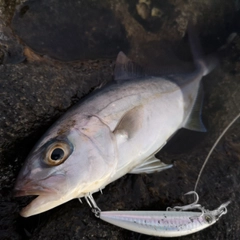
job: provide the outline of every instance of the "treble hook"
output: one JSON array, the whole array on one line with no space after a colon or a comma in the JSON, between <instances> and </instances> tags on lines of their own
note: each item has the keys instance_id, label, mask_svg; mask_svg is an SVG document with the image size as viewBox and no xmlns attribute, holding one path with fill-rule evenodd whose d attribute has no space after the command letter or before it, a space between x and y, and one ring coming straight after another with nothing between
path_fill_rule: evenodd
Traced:
<instances>
[{"instance_id":1,"label":"treble hook","mask_svg":"<svg viewBox=\"0 0 240 240\"><path fill-rule=\"evenodd\" d=\"M99 218L100 216L101 209L98 207L91 193L87 193L89 194L84 196L86 201L92 210L92 211L95 215L95 216Z\"/></svg>"},{"instance_id":2,"label":"treble hook","mask_svg":"<svg viewBox=\"0 0 240 240\"><path fill-rule=\"evenodd\" d=\"M197 209L202 211L203 213L204 209L199 203L198 205L199 198L198 194L194 191L190 191L186 193L183 195L188 195L192 194L195 195L195 199L196 199L193 203L183 206L177 206L173 207L173 208L169 207L165 210L169 211L173 211L176 210L180 211L184 211L192 209Z\"/></svg>"}]
</instances>

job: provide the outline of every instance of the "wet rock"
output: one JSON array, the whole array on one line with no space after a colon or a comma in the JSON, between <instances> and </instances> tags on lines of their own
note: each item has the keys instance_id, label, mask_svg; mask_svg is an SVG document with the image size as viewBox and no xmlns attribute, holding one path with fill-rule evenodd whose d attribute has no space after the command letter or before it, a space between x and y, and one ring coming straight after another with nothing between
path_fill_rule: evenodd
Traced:
<instances>
[{"instance_id":1,"label":"wet rock","mask_svg":"<svg viewBox=\"0 0 240 240\"><path fill-rule=\"evenodd\" d=\"M98 2L93 0L88 2L71 0L62 2L60 5L58 0L51 0L47 1L41 0L39 1L27 1L23 4L19 6L12 21L12 27L14 31L21 39L25 44L39 54L63 61L73 61L77 60L110 57L115 56L121 50L127 51L128 47L125 30L120 22L106 6L105 2Z\"/></svg>"},{"instance_id":2,"label":"wet rock","mask_svg":"<svg viewBox=\"0 0 240 240\"><path fill-rule=\"evenodd\" d=\"M17 5L22 3L26 1L27 0L0 0L0 12L1 20L3 20L7 23L9 24L11 21L13 15L15 11Z\"/></svg>"},{"instance_id":3,"label":"wet rock","mask_svg":"<svg viewBox=\"0 0 240 240\"><path fill-rule=\"evenodd\" d=\"M169 2L171 1L158 2L160 1L148 1L142 0L144 1L139 0L141 1L130 1L129 4L129 10L130 12L140 24L142 24L146 30L153 32L158 32L159 30L166 21L173 18L175 14L174 11L174 5Z\"/></svg>"},{"instance_id":4,"label":"wet rock","mask_svg":"<svg viewBox=\"0 0 240 240\"><path fill-rule=\"evenodd\" d=\"M150 10L149 6L145 3L143 2L141 2L136 5L136 9L139 15L139 17L140 15L142 19L148 19L150 15Z\"/></svg>"},{"instance_id":5,"label":"wet rock","mask_svg":"<svg viewBox=\"0 0 240 240\"><path fill-rule=\"evenodd\" d=\"M25 57L23 53L23 47L15 37L10 28L6 26L6 24L0 18L0 63L4 63L5 64L10 63L14 64L19 63L25 60Z\"/></svg>"}]
</instances>

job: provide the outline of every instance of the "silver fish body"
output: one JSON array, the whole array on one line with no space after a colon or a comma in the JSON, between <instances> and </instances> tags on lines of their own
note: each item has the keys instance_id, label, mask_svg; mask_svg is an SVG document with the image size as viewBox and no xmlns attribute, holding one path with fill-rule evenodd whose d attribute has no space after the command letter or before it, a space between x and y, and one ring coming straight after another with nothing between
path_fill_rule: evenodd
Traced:
<instances>
[{"instance_id":1,"label":"silver fish body","mask_svg":"<svg viewBox=\"0 0 240 240\"><path fill-rule=\"evenodd\" d=\"M201 122L191 121L195 117L191 116L195 105L200 108L202 104L197 104L199 96L199 86L203 75L207 74L207 66L201 63L194 73L182 75L173 75L165 77L130 77L129 72L124 70L130 61L126 56L120 53L116 65L117 73L115 82L95 92L71 109L52 126L37 144L29 155L18 177L15 188L16 196L39 195L30 204L21 211L21 215L26 217L43 212L75 198L80 198L104 188L108 184L128 173L149 173L162 170L170 167L154 157L155 153L160 150L177 130L183 127L195 130L204 130Z\"/></svg>"}]
</instances>

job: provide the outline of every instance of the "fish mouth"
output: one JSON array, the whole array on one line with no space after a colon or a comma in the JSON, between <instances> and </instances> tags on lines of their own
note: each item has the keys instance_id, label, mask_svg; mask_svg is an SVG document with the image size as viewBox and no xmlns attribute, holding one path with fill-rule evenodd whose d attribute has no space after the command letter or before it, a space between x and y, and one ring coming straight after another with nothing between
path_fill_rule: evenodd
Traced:
<instances>
[{"instance_id":1,"label":"fish mouth","mask_svg":"<svg viewBox=\"0 0 240 240\"><path fill-rule=\"evenodd\" d=\"M28 190L24 190L14 189L13 194L14 197L30 196L32 196L44 194L51 193L52 191L51 192L46 189L45 191L40 191Z\"/></svg>"},{"instance_id":2,"label":"fish mouth","mask_svg":"<svg viewBox=\"0 0 240 240\"><path fill-rule=\"evenodd\" d=\"M59 197L55 195L39 195L33 200L25 207L20 211L20 215L23 217L27 217L41 213L46 211L52 208L57 206L56 202L58 201Z\"/></svg>"},{"instance_id":3,"label":"fish mouth","mask_svg":"<svg viewBox=\"0 0 240 240\"><path fill-rule=\"evenodd\" d=\"M23 217L27 217L41 213L57 206L63 203L60 194L55 191L52 189L42 188L41 186L37 186L41 189L40 190L24 188L22 189L15 188L13 193L15 197L30 196L37 196L36 198L32 200L29 204L20 211L20 215Z\"/></svg>"}]
</instances>

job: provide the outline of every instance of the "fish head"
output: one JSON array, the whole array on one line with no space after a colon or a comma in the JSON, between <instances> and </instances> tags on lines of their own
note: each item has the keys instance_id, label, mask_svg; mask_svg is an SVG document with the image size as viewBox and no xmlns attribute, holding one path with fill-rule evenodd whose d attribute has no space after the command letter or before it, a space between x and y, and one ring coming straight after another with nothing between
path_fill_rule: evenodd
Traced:
<instances>
[{"instance_id":1,"label":"fish head","mask_svg":"<svg viewBox=\"0 0 240 240\"><path fill-rule=\"evenodd\" d=\"M35 147L29 155L18 176L15 187L15 196L39 195L19 213L24 217L34 215L49 210L72 199L82 197L90 193L95 192L104 187L104 184L114 171L116 164L115 142L112 133L109 128L97 119L94 119L93 124L89 123L84 127L78 128L76 126L70 129L63 135L54 136L57 130L50 131Z\"/></svg>"}]
</instances>

